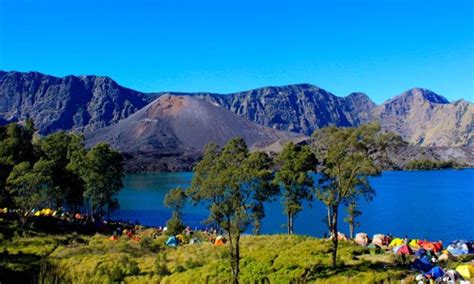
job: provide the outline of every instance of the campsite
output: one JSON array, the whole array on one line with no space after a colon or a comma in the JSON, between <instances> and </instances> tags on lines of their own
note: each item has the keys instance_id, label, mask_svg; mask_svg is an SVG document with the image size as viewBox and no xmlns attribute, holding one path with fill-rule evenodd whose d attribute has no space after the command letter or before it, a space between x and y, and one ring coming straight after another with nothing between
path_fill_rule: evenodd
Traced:
<instances>
[{"instance_id":1,"label":"campsite","mask_svg":"<svg viewBox=\"0 0 474 284\"><path fill-rule=\"evenodd\" d=\"M27 282L31 281L88 283L93 282L156 283L183 283L226 282L231 281L228 263L228 246L225 237L210 231L195 231L187 228L177 235L168 235L165 228L155 228L123 223L88 222L87 217L66 212L59 213L47 208L33 212L27 218L23 226L19 226L20 218L18 213L4 208L0 214L0 228L2 233L0 243L2 277L9 277ZM298 235L243 235L242 240L242 260L240 280L244 283L252 282L271 283L307 282L316 283L372 283L386 281L405 281L409 283L432 280L455 281L445 283L467 283L474 278L474 252L472 242L458 240L446 245L440 243L414 239L410 240L378 234L369 238L365 233L358 233L353 241L340 234L340 251L337 269L331 269L330 258L331 244L330 240Z\"/></svg>"}]
</instances>

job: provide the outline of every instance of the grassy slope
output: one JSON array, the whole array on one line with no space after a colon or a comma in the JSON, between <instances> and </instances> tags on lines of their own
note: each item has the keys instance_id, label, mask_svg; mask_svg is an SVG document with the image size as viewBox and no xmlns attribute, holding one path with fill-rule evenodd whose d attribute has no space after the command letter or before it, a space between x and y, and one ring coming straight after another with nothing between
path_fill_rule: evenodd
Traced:
<instances>
[{"instance_id":1,"label":"grassy slope","mask_svg":"<svg viewBox=\"0 0 474 284\"><path fill-rule=\"evenodd\" d=\"M0 277L33 277L40 280L82 283L108 283L112 282L139 283L203 283L207 281L211 283L225 283L229 281L230 272L227 247L216 247L206 242L195 245L186 245L175 248L170 248L163 245L167 237L163 236L154 239L150 237L154 232L151 228L140 233L142 240L138 242L124 238L112 242L105 235L81 236L75 234L63 235L43 234L29 231L8 233L4 225L0 222L3 227L0 242L1 257L0 262ZM399 265L392 254L370 255L368 249L348 242L341 243L339 264L340 268L336 270L329 268L331 242L310 237L279 235L265 235L263 236L244 236L242 240L241 282L246 283L268 280L272 283L285 283L299 281L305 281L321 283L368 283L379 282L383 280L410 279L414 273Z\"/></svg>"}]
</instances>

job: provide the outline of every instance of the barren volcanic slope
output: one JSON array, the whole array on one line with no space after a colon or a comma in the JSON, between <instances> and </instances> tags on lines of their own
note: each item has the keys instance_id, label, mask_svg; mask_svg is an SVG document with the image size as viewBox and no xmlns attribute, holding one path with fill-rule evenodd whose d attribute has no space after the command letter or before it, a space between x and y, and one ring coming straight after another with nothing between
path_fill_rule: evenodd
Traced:
<instances>
[{"instance_id":1,"label":"barren volcanic slope","mask_svg":"<svg viewBox=\"0 0 474 284\"><path fill-rule=\"evenodd\" d=\"M281 140L297 138L303 136L295 133L284 132L258 125L240 117L222 107L213 105L209 102L189 96L171 96L163 95L148 105L127 118L114 125L96 131L86 135L86 141L89 146L104 141L108 142L115 148L140 160L156 160L156 158L164 158L160 163L168 163L154 166L161 170L175 170L184 159L189 159L191 165L195 157L199 156L205 145L210 142L222 145L236 136L244 138L249 146L259 143L269 143ZM150 169L147 165L138 161L139 165L133 165L137 170Z\"/></svg>"},{"instance_id":2,"label":"barren volcanic slope","mask_svg":"<svg viewBox=\"0 0 474 284\"><path fill-rule=\"evenodd\" d=\"M149 101L146 95L120 86L114 81L107 77L89 76L68 76L61 78L46 75L36 72L23 73L19 72L6 72L0 71L0 124L32 118L41 134L47 134L60 130L69 130L88 131L98 129L116 122L128 116L146 105Z\"/></svg>"}]
</instances>

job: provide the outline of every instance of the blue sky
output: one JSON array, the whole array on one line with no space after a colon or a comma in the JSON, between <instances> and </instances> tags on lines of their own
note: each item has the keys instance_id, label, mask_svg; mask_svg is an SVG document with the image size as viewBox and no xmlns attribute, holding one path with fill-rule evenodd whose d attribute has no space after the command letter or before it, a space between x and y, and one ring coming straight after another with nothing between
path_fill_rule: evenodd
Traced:
<instances>
[{"instance_id":1,"label":"blue sky","mask_svg":"<svg viewBox=\"0 0 474 284\"><path fill-rule=\"evenodd\" d=\"M354 91L363 91L379 103L412 87L426 87L452 100L464 98L474 102L474 1L466 0L372 0L281 1L259 0L146 1L94 0L0 0L0 70L37 71L58 76L92 74L110 76L122 85L142 91L206 91L226 93L271 85L282 85L296 83L311 83L342 97Z\"/></svg>"}]
</instances>

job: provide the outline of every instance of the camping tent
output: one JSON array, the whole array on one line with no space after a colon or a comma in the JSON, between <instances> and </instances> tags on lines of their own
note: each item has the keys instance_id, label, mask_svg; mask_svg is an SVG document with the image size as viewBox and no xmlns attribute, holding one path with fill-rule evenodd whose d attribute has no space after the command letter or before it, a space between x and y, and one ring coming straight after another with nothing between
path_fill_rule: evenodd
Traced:
<instances>
[{"instance_id":1,"label":"camping tent","mask_svg":"<svg viewBox=\"0 0 474 284\"><path fill-rule=\"evenodd\" d=\"M426 254L426 250L422 248L420 249L415 252L415 256L419 258L420 258Z\"/></svg>"},{"instance_id":2,"label":"camping tent","mask_svg":"<svg viewBox=\"0 0 474 284\"><path fill-rule=\"evenodd\" d=\"M444 276L444 272L441 267L437 266L435 266L429 271L425 274L426 276L431 278L433 279L437 279Z\"/></svg>"},{"instance_id":3,"label":"camping tent","mask_svg":"<svg viewBox=\"0 0 474 284\"><path fill-rule=\"evenodd\" d=\"M409 242L409 246L413 249L419 249L420 247L418 243L419 240L417 239L413 239Z\"/></svg>"},{"instance_id":4,"label":"camping tent","mask_svg":"<svg viewBox=\"0 0 474 284\"><path fill-rule=\"evenodd\" d=\"M473 245L472 243L464 240L457 240L448 245L447 250L455 256L467 254L474 252Z\"/></svg>"},{"instance_id":5,"label":"camping tent","mask_svg":"<svg viewBox=\"0 0 474 284\"><path fill-rule=\"evenodd\" d=\"M223 246L224 244L225 239L224 238L223 236L217 236L216 241L215 239L214 245L219 246Z\"/></svg>"},{"instance_id":6,"label":"camping tent","mask_svg":"<svg viewBox=\"0 0 474 284\"><path fill-rule=\"evenodd\" d=\"M174 236L170 236L166 242L166 245L169 246L174 247L178 246L178 241L176 237Z\"/></svg>"},{"instance_id":7,"label":"camping tent","mask_svg":"<svg viewBox=\"0 0 474 284\"><path fill-rule=\"evenodd\" d=\"M443 250L441 255L438 257L438 261L445 261L454 259L454 257L449 251L445 250Z\"/></svg>"},{"instance_id":8,"label":"camping tent","mask_svg":"<svg viewBox=\"0 0 474 284\"><path fill-rule=\"evenodd\" d=\"M404 245L404 241L402 239L398 238L395 238L390 242L389 247L395 247L399 246Z\"/></svg>"},{"instance_id":9,"label":"camping tent","mask_svg":"<svg viewBox=\"0 0 474 284\"><path fill-rule=\"evenodd\" d=\"M363 246L367 246L368 242L369 242L368 235L365 233L358 233L357 235L356 233L355 241L356 243Z\"/></svg>"},{"instance_id":10,"label":"camping tent","mask_svg":"<svg viewBox=\"0 0 474 284\"><path fill-rule=\"evenodd\" d=\"M385 245L386 245L385 240L385 235L381 234L375 234L372 239L372 244L373 244L377 245L381 247Z\"/></svg>"},{"instance_id":11,"label":"camping tent","mask_svg":"<svg viewBox=\"0 0 474 284\"><path fill-rule=\"evenodd\" d=\"M463 280L463 278L459 272L454 270L447 270L442 280L445 282L453 281L451 282L456 283L458 283L455 281Z\"/></svg>"},{"instance_id":12,"label":"camping tent","mask_svg":"<svg viewBox=\"0 0 474 284\"><path fill-rule=\"evenodd\" d=\"M429 271L433 268L433 265L424 262L419 259L415 259L411 266L415 270L421 271L425 273Z\"/></svg>"},{"instance_id":13,"label":"camping tent","mask_svg":"<svg viewBox=\"0 0 474 284\"><path fill-rule=\"evenodd\" d=\"M413 253L412 249L407 245L403 245L399 247L398 246L397 252L396 250L397 255L412 255Z\"/></svg>"},{"instance_id":14,"label":"camping tent","mask_svg":"<svg viewBox=\"0 0 474 284\"><path fill-rule=\"evenodd\" d=\"M439 242L430 242L424 241L423 243L422 241L421 247L425 249L426 250L431 250L437 252L441 250L442 248L442 244Z\"/></svg>"},{"instance_id":15,"label":"camping tent","mask_svg":"<svg viewBox=\"0 0 474 284\"><path fill-rule=\"evenodd\" d=\"M460 273L461 274L463 278L468 279L474 279L474 266L468 264L464 264L456 267L456 271Z\"/></svg>"},{"instance_id":16,"label":"camping tent","mask_svg":"<svg viewBox=\"0 0 474 284\"><path fill-rule=\"evenodd\" d=\"M192 238L191 238L189 243L192 244L200 244L201 242L201 240L197 239L199 238L194 237Z\"/></svg>"}]
</instances>

